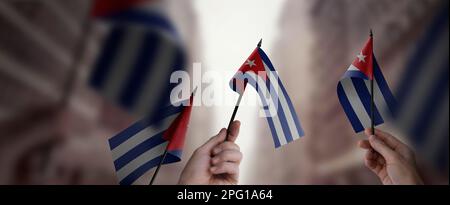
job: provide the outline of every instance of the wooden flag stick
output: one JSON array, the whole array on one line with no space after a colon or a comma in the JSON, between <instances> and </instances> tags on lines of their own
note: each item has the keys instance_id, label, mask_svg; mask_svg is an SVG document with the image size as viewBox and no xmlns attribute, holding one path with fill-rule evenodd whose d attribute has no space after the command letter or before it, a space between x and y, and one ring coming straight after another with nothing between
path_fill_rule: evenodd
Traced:
<instances>
[{"instance_id":1,"label":"wooden flag stick","mask_svg":"<svg viewBox=\"0 0 450 205\"><path fill-rule=\"evenodd\" d=\"M374 77L373 64L372 67L372 74L370 82L371 102L370 111L371 109L371 131L372 135L375 135L375 130L374 113ZM373 38L373 33L371 29L370 32L370 37Z\"/></svg>"},{"instance_id":2,"label":"wooden flag stick","mask_svg":"<svg viewBox=\"0 0 450 205\"><path fill-rule=\"evenodd\" d=\"M235 118L237 112L239 108L240 103L242 99L244 91L243 90L241 94L240 92L240 95L236 104L233 112L228 125L227 130L227 135L225 140L227 141L230 139L228 139L230 131L231 125L233 122ZM260 48L262 44L262 38L257 45L258 48Z\"/></svg>"}]
</instances>

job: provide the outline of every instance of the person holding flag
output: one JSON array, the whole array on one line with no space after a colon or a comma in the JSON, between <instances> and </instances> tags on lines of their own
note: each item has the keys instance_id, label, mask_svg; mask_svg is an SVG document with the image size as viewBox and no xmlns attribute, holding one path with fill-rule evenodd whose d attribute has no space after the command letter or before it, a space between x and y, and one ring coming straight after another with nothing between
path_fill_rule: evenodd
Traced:
<instances>
[{"instance_id":1,"label":"person holding flag","mask_svg":"<svg viewBox=\"0 0 450 205\"><path fill-rule=\"evenodd\" d=\"M186 165L180 176L179 183L181 185L234 185L238 184L239 178L239 166L243 156L238 145L235 142L239 134L240 125L240 121L233 121L228 129L222 128L218 134L210 139L203 145L197 148Z\"/></svg>"},{"instance_id":2,"label":"person holding flag","mask_svg":"<svg viewBox=\"0 0 450 205\"><path fill-rule=\"evenodd\" d=\"M411 148L390 134L381 130L375 129L375 134L372 134L372 129L366 129L364 133L368 138L368 140L362 140L357 143L359 147L366 150L365 160L365 164L372 172L376 174L384 185L422 185L423 181L417 171L415 155Z\"/></svg>"},{"instance_id":3,"label":"person holding flag","mask_svg":"<svg viewBox=\"0 0 450 205\"><path fill-rule=\"evenodd\" d=\"M396 101L383 75L375 57L373 50L373 34L371 30L369 39L363 49L357 54L356 58L345 73L343 77L339 82L337 88L337 92L339 100L355 132L360 132L365 130L368 140L363 140L358 142L359 147L367 150L365 158L365 165L379 177L383 184L387 185L412 184L423 184L422 180L418 174L414 155L410 148L390 134L374 128L376 126L384 123L384 120L395 115Z\"/></svg>"}]
</instances>

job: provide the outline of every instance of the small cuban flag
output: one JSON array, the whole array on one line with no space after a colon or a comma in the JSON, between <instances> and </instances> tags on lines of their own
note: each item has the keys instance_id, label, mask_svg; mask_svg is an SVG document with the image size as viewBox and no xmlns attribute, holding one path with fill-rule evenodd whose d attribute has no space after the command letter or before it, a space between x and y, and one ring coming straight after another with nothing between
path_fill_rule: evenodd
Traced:
<instances>
[{"instance_id":1,"label":"small cuban flag","mask_svg":"<svg viewBox=\"0 0 450 205\"><path fill-rule=\"evenodd\" d=\"M272 135L275 147L277 148L300 138L304 133L291 100L278 75L274 67L269 59L262 49L258 47L252 53L234 76L230 82L230 87L236 92L242 95L245 89L247 83L249 83L257 90L264 108L266 118L268 122Z\"/></svg>"},{"instance_id":2,"label":"small cuban flag","mask_svg":"<svg viewBox=\"0 0 450 205\"><path fill-rule=\"evenodd\" d=\"M373 80L374 102L373 114L375 126L384 123L384 119L393 116L396 102L382 73L373 53L373 37L371 36L362 51L359 53L342 78L339 82L337 88L337 94L340 102L344 110L356 133L360 132L367 128L371 128L371 97L370 80Z\"/></svg>"},{"instance_id":3,"label":"small cuban flag","mask_svg":"<svg viewBox=\"0 0 450 205\"><path fill-rule=\"evenodd\" d=\"M117 176L120 185L131 185L140 177L152 168L158 166L167 149L167 153L162 164L167 164L177 162L181 160L181 156L192 108L193 94L190 99L181 103L183 105L188 102L187 106L180 106L176 107L171 105L162 110L159 116L144 119L134 124L113 137L109 139L109 143L113 158Z\"/></svg>"}]
</instances>

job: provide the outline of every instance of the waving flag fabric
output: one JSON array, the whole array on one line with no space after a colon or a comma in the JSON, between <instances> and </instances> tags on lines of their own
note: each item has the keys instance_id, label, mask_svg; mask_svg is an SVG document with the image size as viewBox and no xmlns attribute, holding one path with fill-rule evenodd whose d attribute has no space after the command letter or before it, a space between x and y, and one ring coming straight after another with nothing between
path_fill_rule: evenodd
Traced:
<instances>
[{"instance_id":1,"label":"waving flag fabric","mask_svg":"<svg viewBox=\"0 0 450 205\"><path fill-rule=\"evenodd\" d=\"M155 115L163 108L169 105L170 100L169 95L175 84L170 84L170 75L177 70L183 70L185 63L185 53L178 34L168 18L159 10L144 3L152 1L133 0L127 3L123 1L113 1L110 6L107 1L99 0L108 6L100 6L93 14L101 17L111 28L105 39L101 50L89 80L90 86L99 92L102 96L140 118L150 115ZM122 3L114 5L118 2Z\"/></svg>"},{"instance_id":2,"label":"waving flag fabric","mask_svg":"<svg viewBox=\"0 0 450 205\"><path fill-rule=\"evenodd\" d=\"M157 118L146 118L136 123L108 140L113 157L114 164L120 185L131 185L141 176L152 168L158 165L166 149L168 151L163 163L164 164L172 163L180 161L192 107L193 96L191 96L188 106L184 107L180 106L178 107L170 106L166 107Z\"/></svg>"},{"instance_id":3,"label":"waving flag fabric","mask_svg":"<svg viewBox=\"0 0 450 205\"><path fill-rule=\"evenodd\" d=\"M295 140L304 135L304 133L293 105L282 83L271 62L262 49L258 48L257 47L235 75L230 82L230 87L235 91L241 94L243 93L247 83L250 83L258 92L265 111L267 120L271 131L275 147L277 148Z\"/></svg>"},{"instance_id":4,"label":"waving flag fabric","mask_svg":"<svg viewBox=\"0 0 450 205\"><path fill-rule=\"evenodd\" d=\"M407 64L396 94L398 101L398 108L396 114L397 126L402 129L413 145L418 156L429 165L442 173L448 173L449 163L449 53L449 1L445 0L440 3L439 9L410 57Z\"/></svg>"},{"instance_id":5,"label":"waving flag fabric","mask_svg":"<svg viewBox=\"0 0 450 205\"><path fill-rule=\"evenodd\" d=\"M337 88L337 94L340 102L346 114L354 129L357 133L371 127L371 104L370 81L372 78L374 81L374 124L377 125L384 123L384 120L390 117L394 114L395 100L384 77L373 53L373 39L371 36L363 49L359 54L339 82Z\"/></svg>"},{"instance_id":6,"label":"waving flag fabric","mask_svg":"<svg viewBox=\"0 0 450 205\"><path fill-rule=\"evenodd\" d=\"M180 161L181 153L191 110L191 107L174 107L170 102L170 92L177 85L170 83L170 77L173 72L184 69L185 59L185 54L178 35L174 27L164 13L155 6L151 0L96 0L94 4L92 16L101 20L110 30L106 37L89 80L89 85L106 98L142 119L110 139L109 143L118 179L121 185L131 185L141 176L152 168L158 165L164 152L167 148L168 153L163 163L165 164Z\"/></svg>"}]
</instances>

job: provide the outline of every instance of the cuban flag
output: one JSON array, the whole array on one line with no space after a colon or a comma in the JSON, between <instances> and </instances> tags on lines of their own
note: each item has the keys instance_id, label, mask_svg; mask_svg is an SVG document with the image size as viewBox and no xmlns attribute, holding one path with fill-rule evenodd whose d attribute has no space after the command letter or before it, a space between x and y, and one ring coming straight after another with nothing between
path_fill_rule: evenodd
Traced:
<instances>
[{"instance_id":1,"label":"cuban flag","mask_svg":"<svg viewBox=\"0 0 450 205\"><path fill-rule=\"evenodd\" d=\"M370 80L374 79L374 122L375 126L384 123L384 119L391 117L394 113L394 109L396 102L383 75L379 66L373 53L373 38L370 37L362 51L359 53L342 78L339 82L337 88L337 94L340 102L344 110L356 133L360 132L367 128L371 128L371 105Z\"/></svg>"},{"instance_id":2,"label":"cuban flag","mask_svg":"<svg viewBox=\"0 0 450 205\"><path fill-rule=\"evenodd\" d=\"M256 89L259 95L264 108L265 116L268 122L272 135L275 147L277 148L300 138L304 133L291 100L284 87L275 69L267 56L262 49L258 47L254 51L234 76L230 82L230 87L236 92L242 95L248 82Z\"/></svg>"},{"instance_id":3,"label":"cuban flag","mask_svg":"<svg viewBox=\"0 0 450 205\"><path fill-rule=\"evenodd\" d=\"M439 3L439 7L430 23L426 28L424 34L420 38L409 59L399 84L396 94L398 101L396 116L397 125L409 139L414 147L418 157L427 165L444 175L448 176L449 160L449 50L449 1L444 0Z\"/></svg>"},{"instance_id":4,"label":"cuban flag","mask_svg":"<svg viewBox=\"0 0 450 205\"><path fill-rule=\"evenodd\" d=\"M185 53L178 34L168 18L155 2L150 0L96 0L93 6L92 16L100 20L111 29L105 39L93 70L89 79L89 85L107 99L142 119L108 140L109 143L119 183L123 185L133 184L141 176L152 168L158 165L164 152L168 151L163 163L164 164L180 161L185 136L191 110L191 107L176 107L170 103L170 92L177 85L170 83L170 77L173 72L183 70L185 63Z\"/></svg>"},{"instance_id":5,"label":"cuban flag","mask_svg":"<svg viewBox=\"0 0 450 205\"><path fill-rule=\"evenodd\" d=\"M170 83L170 77L173 72L184 69L186 55L179 35L169 19L157 4L152 1L136 0L129 1L109 0L98 0L94 5L92 16L96 17L110 29L104 40L89 80L89 85L108 100L120 106L127 111L140 118L150 115L156 115L159 111L170 103L170 92L176 85Z\"/></svg>"},{"instance_id":6,"label":"cuban flag","mask_svg":"<svg viewBox=\"0 0 450 205\"><path fill-rule=\"evenodd\" d=\"M118 179L120 185L131 185L144 174L151 169L159 165L165 151L167 149L167 154L162 164L167 164L177 162L181 160L182 151L192 108L193 96L182 104L188 102L188 106L169 106L165 108L157 118L146 118L134 124L113 137L109 139L109 143L113 158L116 172Z\"/></svg>"}]
</instances>

